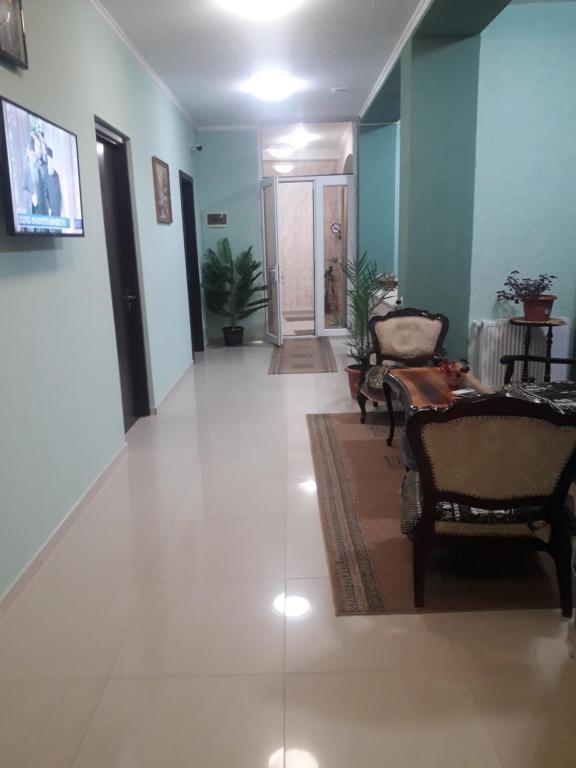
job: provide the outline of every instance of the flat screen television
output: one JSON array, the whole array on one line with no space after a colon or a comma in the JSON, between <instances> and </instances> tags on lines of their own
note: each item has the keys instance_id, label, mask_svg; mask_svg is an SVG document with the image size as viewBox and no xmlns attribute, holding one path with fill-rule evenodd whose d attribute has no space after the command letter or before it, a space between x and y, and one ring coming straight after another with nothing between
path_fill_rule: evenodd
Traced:
<instances>
[{"instance_id":1,"label":"flat screen television","mask_svg":"<svg viewBox=\"0 0 576 768\"><path fill-rule=\"evenodd\" d=\"M2 97L0 101L1 127L1 168L7 230L10 235L84 236L77 139L76 135Z\"/></svg>"}]
</instances>

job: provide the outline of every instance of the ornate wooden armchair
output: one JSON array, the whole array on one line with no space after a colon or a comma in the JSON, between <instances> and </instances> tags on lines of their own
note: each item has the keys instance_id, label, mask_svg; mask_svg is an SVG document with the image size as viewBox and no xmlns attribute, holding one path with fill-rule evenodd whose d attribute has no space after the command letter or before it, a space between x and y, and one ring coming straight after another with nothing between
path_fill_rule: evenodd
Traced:
<instances>
[{"instance_id":1,"label":"ornate wooden armchair","mask_svg":"<svg viewBox=\"0 0 576 768\"><path fill-rule=\"evenodd\" d=\"M382 366L417 366L434 364L441 355L442 346L448 330L449 324L448 318L441 314L433 314L425 310L405 308L392 311L385 315L372 317L369 323L373 346L372 352L376 355L376 367L372 368L367 362L362 372L357 400L361 411L361 422L366 423L366 402L371 399L375 405L385 400L387 405L390 422L390 429L387 443L391 446L394 435L395 425L390 386L382 380L386 369L375 370Z\"/></svg>"},{"instance_id":2,"label":"ornate wooden armchair","mask_svg":"<svg viewBox=\"0 0 576 768\"><path fill-rule=\"evenodd\" d=\"M402 532L412 537L415 605L424 605L426 564L433 549L440 546L469 547L508 546L512 554L515 547L547 551L554 558L559 584L562 612L565 617L572 616L571 534L574 513L567 504L567 497L576 466L576 415L563 414L549 405L498 395L458 403L442 411L422 410L410 418L405 431L418 469L406 473L402 493Z\"/></svg>"}]
</instances>

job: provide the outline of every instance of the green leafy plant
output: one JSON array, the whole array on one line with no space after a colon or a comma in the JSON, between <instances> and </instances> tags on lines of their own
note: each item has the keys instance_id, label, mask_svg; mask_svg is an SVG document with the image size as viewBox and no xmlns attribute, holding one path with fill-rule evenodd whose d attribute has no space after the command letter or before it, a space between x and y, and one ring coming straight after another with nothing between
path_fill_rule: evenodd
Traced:
<instances>
[{"instance_id":1,"label":"green leafy plant","mask_svg":"<svg viewBox=\"0 0 576 768\"><path fill-rule=\"evenodd\" d=\"M513 270L504 282L505 289L497 291L497 297L498 301L512 301L517 304L524 301L537 298L548 293L556 276L547 274L541 274L536 278L521 278L518 270Z\"/></svg>"},{"instance_id":2,"label":"green leafy plant","mask_svg":"<svg viewBox=\"0 0 576 768\"><path fill-rule=\"evenodd\" d=\"M374 310L392 291L385 288L380 280L376 264L368 259L367 251L355 261L348 261L340 265L348 281L347 295L348 299L348 314L347 327L350 338L348 344L349 354L362 368L368 364L372 348L369 326L370 318Z\"/></svg>"},{"instance_id":3,"label":"green leafy plant","mask_svg":"<svg viewBox=\"0 0 576 768\"><path fill-rule=\"evenodd\" d=\"M268 289L265 285L257 285L262 275L261 265L252 257L252 246L234 258L228 239L224 238L217 243L216 250L208 249L202 267L204 296L207 308L213 313L227 318L231 327L236 328L241 320L266 307L269 301L269 297L253 298Z\"/></svg>"}]
</instances>

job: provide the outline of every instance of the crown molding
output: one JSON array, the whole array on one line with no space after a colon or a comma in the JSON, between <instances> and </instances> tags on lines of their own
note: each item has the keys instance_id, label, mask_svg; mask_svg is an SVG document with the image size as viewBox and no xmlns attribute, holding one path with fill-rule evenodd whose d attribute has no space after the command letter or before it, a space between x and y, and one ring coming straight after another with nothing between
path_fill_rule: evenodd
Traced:
<instances>
[{"instance_id":1,"label":"crown molding","mask_svg":"<svg viewBox=\"0 0 576 768\"><path fill-rule=\"evenodd\" d=\"M435 0L420 0L418 5L403 33L384 66L360 112L360 118L364 117L382 87L396 64L407 42L409 41L420 22Z\"/></svg>"},{"instance_id":2,"label":"crown molding","mask_svg":"<svg viewBox=\"0 0 576 768\"><path fill-rule=\"evenodd\" d=\"M218 125L200 126L195 128L199 132L218 132L241 131L253 131L258 129L258 124L245 124L241 125Z\"/></svg>"},{"instance_id":3,"label":"crown molding","mask_svg":"<svg viewBox=\"0 0 576 768\"><path fill-rule=\"evenodd\" d=\"M89 0L92 5L128 49L141 66L160 88L168 98L181 113L194 129L196 128L193 118L181 102L161 77L151 66L126 33L106 8L102 4L99 0Z\"/></svg>"}]
</instances>

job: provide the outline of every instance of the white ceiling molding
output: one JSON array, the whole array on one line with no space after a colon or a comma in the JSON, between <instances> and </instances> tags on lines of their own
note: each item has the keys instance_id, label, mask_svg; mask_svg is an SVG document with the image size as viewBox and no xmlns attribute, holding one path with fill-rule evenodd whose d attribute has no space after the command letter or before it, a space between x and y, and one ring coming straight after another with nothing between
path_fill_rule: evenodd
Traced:
<instances>
[{"instance_id":1,"label":"white ceiling molding","mask_svg":"<svg viewBox=\"0 0 576 768\"><path fill-rule=\"evenodd\" d=\"M89 0L93 6L133 55L146 72L155 82L169 99L177 108L191 125L196 130L193 118L173 92L165 82L151 66L126 33L105 7L101 4L100 0Z\"/></svg>"},{"instance_id":2,"label":"white ceiling molding","mask_svg":"<svg viewBox=\"0 0 576 768\"><path fill-rule=\"evenodd\" d=\"M420 0L419 4L403 33L385 64L383 69L370 92L369 96L360 111L360 119L364 116L387 79L399 58L406 44L410 39L420 22L427 12L435 0Z\"/></svg>"},{"instance_id":3,"label":"white ceiling molding","mask_svg":"<svg viewBox=\"0 0 576 768\"><path fill-rule=\"evenodd\" d=\"M241 131L253 131L258 130L258 125L254 123L255 124L235 125L219 125L199 126L195 128L199 132L218 132Z\"/></svg>"}]
</instances>

